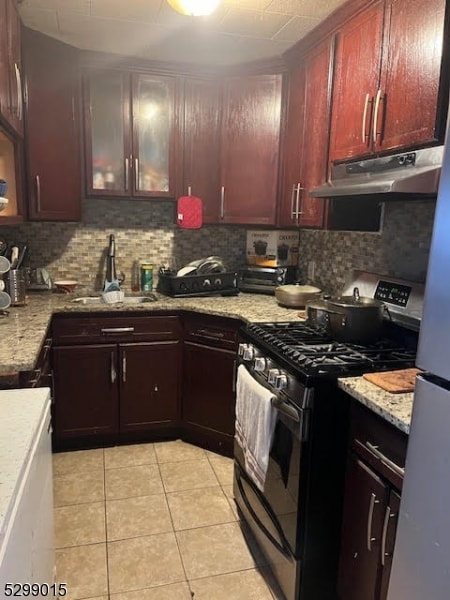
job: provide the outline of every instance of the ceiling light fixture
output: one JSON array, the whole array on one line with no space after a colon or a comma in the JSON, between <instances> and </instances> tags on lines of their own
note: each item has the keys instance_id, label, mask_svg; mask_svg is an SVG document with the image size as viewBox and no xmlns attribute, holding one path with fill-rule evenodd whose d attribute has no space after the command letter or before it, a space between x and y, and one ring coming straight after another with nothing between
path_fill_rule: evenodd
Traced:
<instances>
[{"instance_id":1,"label":"ceiling light fixture","mask_svg":"<svg viewBox=\"0 0 450 600\"><path fill-rule=\"evenodd\" d=\"M216 9L220 2L220 0L167 0L170 6L175 10L183 15L196 16L206 16L212 14Z\"/></svg>"}]
</instances>

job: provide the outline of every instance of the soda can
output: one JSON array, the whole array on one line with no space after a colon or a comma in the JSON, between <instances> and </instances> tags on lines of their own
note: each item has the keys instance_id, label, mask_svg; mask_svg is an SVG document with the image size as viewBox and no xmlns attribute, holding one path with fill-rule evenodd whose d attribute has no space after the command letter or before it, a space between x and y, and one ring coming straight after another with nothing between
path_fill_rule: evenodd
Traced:
<instances>
[{"instance_id":1,"label":"soda can","mask_svg":"<svg viewBox=\"0 0 450 600\"><path fill-rule=\"evenodd\" d=\"M141 276L141 290L147 292L151 292L153 288L153 265L148 263L143 263L140 268Z\"/></svg>"}]
</instances>

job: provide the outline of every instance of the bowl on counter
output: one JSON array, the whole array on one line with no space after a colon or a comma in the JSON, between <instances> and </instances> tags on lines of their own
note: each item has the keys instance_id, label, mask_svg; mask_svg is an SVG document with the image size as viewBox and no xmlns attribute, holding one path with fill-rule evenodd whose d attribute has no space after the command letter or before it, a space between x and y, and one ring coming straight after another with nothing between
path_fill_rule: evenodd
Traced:
<instances>
[{"instance_id":1,"label":"bowl on counter","mask_svg":"<svg viewBox=\"0 0 450 600\"><path fill-rule=\"evenodd\" d=\"M304 308L307 302L313 300L320 298L321 292L319 288L309 285L304 285L297 283L293 284L288 284L276 287L275 290L275 296L278 302L282 306L292 308Z\"/></svg>"},{"instance_id":2,"label":"bowl on counter","mask_svg":"<svg viewBox=\"0 0 450 600\"><path fill-rule=\"evenodd\" d=\"M74 292L78 284L78 281L74 280L58 280L60 281L55 281L54 284L56 291L62 293L70 293Z\"/></svg>"}]
</instances>

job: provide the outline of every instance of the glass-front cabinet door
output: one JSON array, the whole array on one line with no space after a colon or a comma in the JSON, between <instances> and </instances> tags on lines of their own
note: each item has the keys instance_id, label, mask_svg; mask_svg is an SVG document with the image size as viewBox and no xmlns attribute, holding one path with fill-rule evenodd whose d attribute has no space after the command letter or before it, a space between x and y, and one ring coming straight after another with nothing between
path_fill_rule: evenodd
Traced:
<instances>
[{"instance_id":1,"label":"glass-front cabinet door","mask_svg":"<svg viewBox=\"0 0 450 600\"><path fill-rule=\"evenodd\" d=\"M133 75L132 111L133 115L133 141L134 151L133 160L134 188L136 195L147 195L170 196L170 182L173 181L171 160L172 156L171 147L173 147L173 118L174 88L173 79L140 75Z\"/></svg>"},{"instance_id":2,"label":"glass-front cabinet door","mask_svg":"<svg viewBox=\"0 0 450 600\"><path fill-rule=\"evenodd\" d=\"M85 108L86 146L86 163L87 191L89 195L122 196L131 192L129 177L129 157L131 150L129 128L130 99L128 79L128 75L115 71L102 71L90 74L87 79Z\"/></svg>"},{"instance_id":3,"label":"glass-front cabinet door","mask_svg":"<svg viewBox=\"0 0 450 600\"><path fill-rule=\"evenodd\" d=\"M92 71L86 78L85 101L85 126L87 194L91 196L124 197L171 197L174 184L173 172L174 124L174 80L169 78L112 71Z\"/></svg>"}]
</instances>

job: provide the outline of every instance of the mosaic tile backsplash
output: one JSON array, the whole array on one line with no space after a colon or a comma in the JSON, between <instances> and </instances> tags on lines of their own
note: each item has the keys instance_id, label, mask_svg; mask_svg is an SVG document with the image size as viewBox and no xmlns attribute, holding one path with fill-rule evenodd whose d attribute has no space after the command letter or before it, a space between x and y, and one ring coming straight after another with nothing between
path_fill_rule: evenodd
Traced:
<instances>
[{"instance_id":1,"label":"mosaic tile backsplash","mask_svg":"<svg viewBox=\"0 0 450 600\"><path fill-rule=\"evenodd\" d=\"M105 261L109 235L114 232L116 240L117 269L125 274L124 289L129 289L135 261L153 263L156 269L163 264L178 268L195 259L212 255L220 255L232 271L245 261L246 226L204 226L198 230L181 230L174 225L174 203L161 201L103 200L99 199L83 201L83 220L79 223L32 222L14 226L0 227L0 237L17 242L29 241L31 248L31 267L45 267L53 279L75 279L86 288L100 291L105 274ZM308 261L315 260L315 284L332 294L339 293L343 285L346 272L351 268L371 270L418 281L425 281L435 206L435 201L386 202L383 226L381 233L369 233L311 230L300 230L300 268L306 276Z\"/></svg>"}]
</instances>

